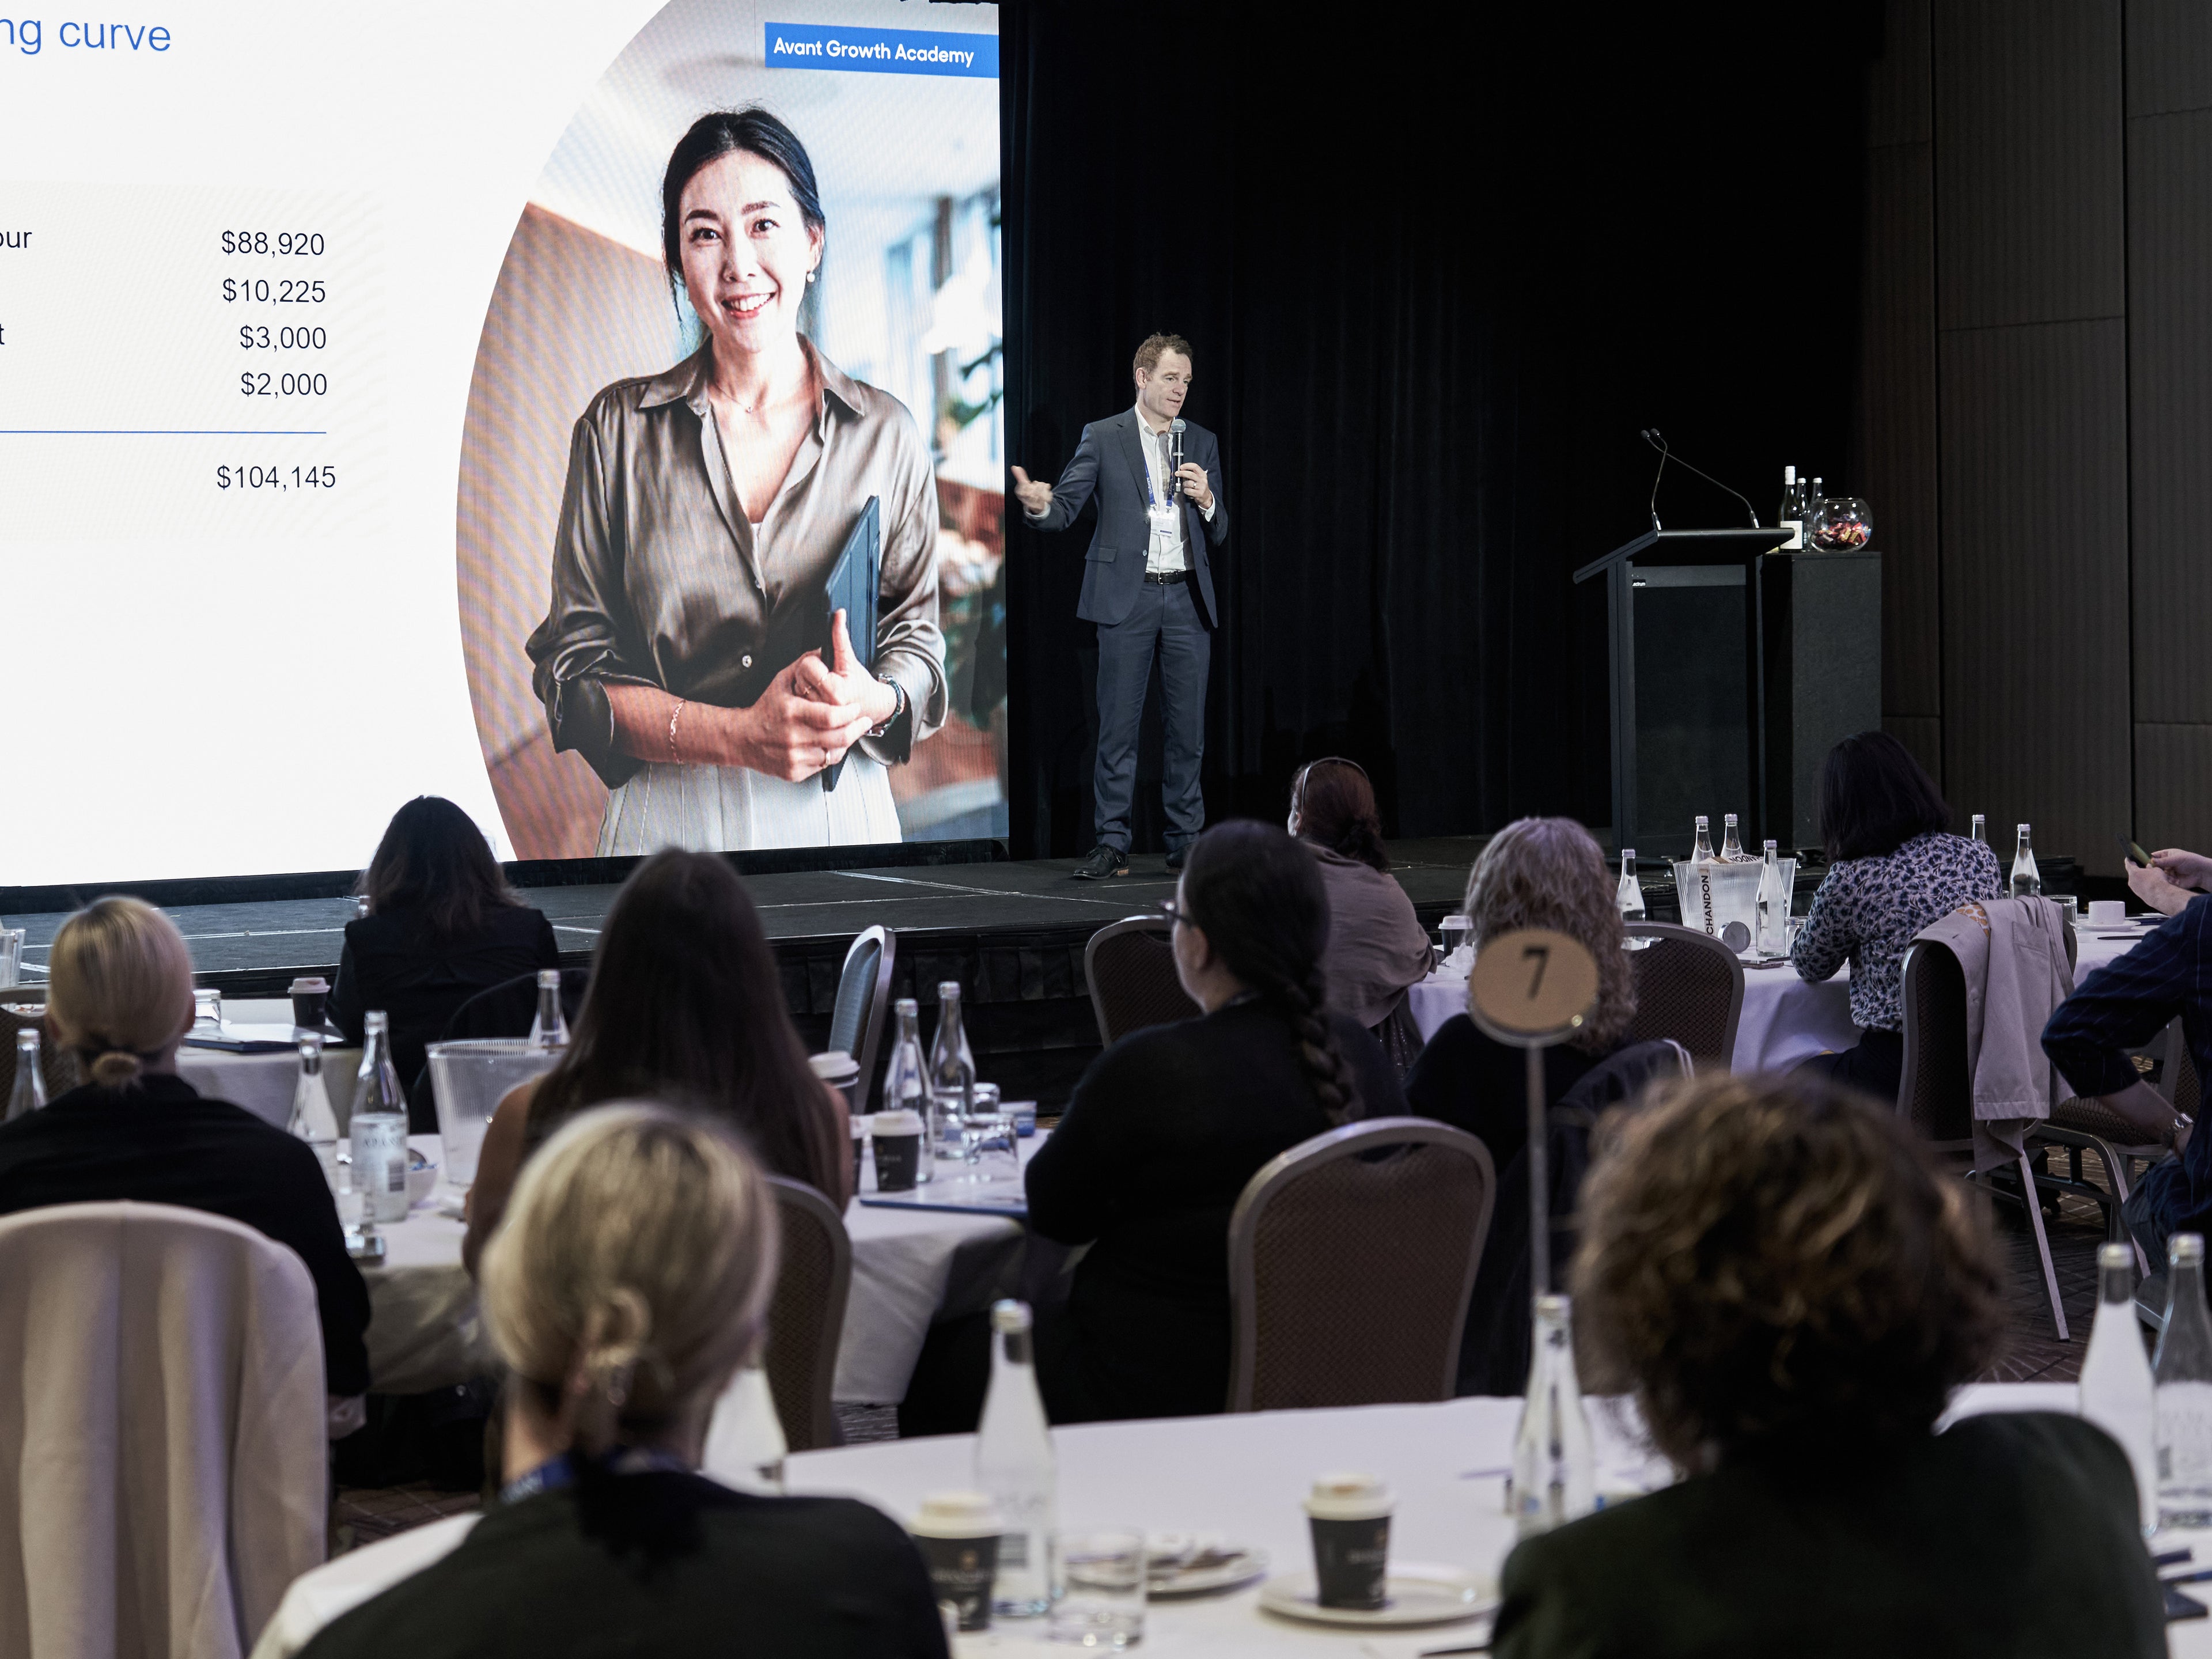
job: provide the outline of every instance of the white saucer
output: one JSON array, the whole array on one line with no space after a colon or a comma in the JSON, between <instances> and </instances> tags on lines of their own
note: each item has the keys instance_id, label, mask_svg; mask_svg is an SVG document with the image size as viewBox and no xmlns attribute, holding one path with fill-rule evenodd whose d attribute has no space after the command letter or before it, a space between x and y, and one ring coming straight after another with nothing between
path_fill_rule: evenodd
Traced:
<instances>
[{"instance_id":1,"label":"white saucer","mask_svg":"<svg viewBox=\"0 0 2212 1659\"><path fill-rule=\"evenodd\" d=\"M1324 1607L1318 1603L1316 1577L1309 1572L1270 1578L1259 1593L1260 1606L1273 1613L1306 1622L1348 1626L1389 1627L1460 1622L1494 1611L1501 1601L1496 1581L1491 1576L1437 1564L1400 1562L1387 1575L1385 1606L1375 1610Z\"/></svg>"}]
</instances>

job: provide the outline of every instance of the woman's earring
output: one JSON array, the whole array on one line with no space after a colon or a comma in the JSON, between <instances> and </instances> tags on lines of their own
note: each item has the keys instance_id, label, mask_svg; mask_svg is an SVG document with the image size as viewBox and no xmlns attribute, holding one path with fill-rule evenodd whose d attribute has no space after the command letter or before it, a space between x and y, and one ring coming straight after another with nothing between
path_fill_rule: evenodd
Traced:
<instances>
[{"instance_id":1,"label":"woman's earring","mask_svg":"<svg viewBox=\"0 0 2212 1659\"><path fill-rule=\"evenodd\" d=\"M806 274L805 280L807 283L811 284L816 282L816 271L811 269Z\"/></svg>"}]
</instances>

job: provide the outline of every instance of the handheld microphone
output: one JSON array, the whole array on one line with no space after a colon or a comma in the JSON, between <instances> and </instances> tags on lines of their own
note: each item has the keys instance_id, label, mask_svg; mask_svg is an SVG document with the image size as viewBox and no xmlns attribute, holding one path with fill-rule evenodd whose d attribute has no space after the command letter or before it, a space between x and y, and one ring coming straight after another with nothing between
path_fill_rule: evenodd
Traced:
<instances>
[{"instance_id":1,"label":"handheld microphone","mask_svg":"<svg viewBox=\"0 0 2212 1659\"><path fill-rule=\"evenodd\" d=\"M1672 459L1671 451L1662 434L1655 428L1643 429L1638 434L1660 452L1662 457L1658 471L1655 476L1650 509L1655 531L1661 527L1656 510L1656 498L1660 477L1668 459ZM1686 469L1726 491L1743 503L1750 518L1750 528L1762 528L1758 514L1748 500L1739 492L1689 463L1684 462Z\"/></svg>"},{"instance_id":2,"label":"handheld microphone","mask_svg":"<svg viewBox=\"0 0 2212 1659\"><path fill-rule=\"evenodd\" d=\"M1182 417L1171 419L1169 428L1170 459L1170 495L1180 496L1182 490L1181 481L1177 476L1183 459L1182 436L1188 424Z\"/></svg>"}]
</instances>

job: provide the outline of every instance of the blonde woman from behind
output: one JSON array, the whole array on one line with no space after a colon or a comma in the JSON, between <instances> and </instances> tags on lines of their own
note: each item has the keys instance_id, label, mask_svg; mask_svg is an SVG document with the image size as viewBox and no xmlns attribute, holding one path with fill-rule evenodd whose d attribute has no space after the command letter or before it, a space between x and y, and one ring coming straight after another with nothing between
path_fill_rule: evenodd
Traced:
<instances>
[{"instance_id":1,"label":"blonde woman from behind","mask_svg":"<svg viewBox=\"0 0 2212 1659\"><path fill-rule=\"evenodd\" d=\"M371 1312L362 1276L349 1257L330 1190L310 1147L234 1104L202 1097L176 1073L176 1053L193 1019L193 968L187 944L165 914L134 898L105 897L70 917L57 933L49 959L48 1038L71 1053L84 1084L56 1097L46 1108L0 1127L0 1215L52 1205L129 1200L191 1207L233 1218L295 1251L315 1281L328 1393L343 1401L365 1394L370 1380L364 1335ZM333 1434L359 1425L358 1407L333 1414Z\"/></svg>"},{"instance_id":2,"label":"blonde woman from behind","mask_svg":"<svg viewBox=\"0 0 2212 1659\"><path fill-rule=\"evenodd\" d=\"M495 1653L714 1652L938 1658L947 1651L927 1571L907 1534L874 1508L846 1499L759 1497L730 1491L696 1472L714 1404L738 1368L757 1353L775 1274L774 1197L753 1161L725 1127L661 1106L622 1103L570 1121L527 1164L482 1265L485 1326L510 1373L502 1498L449 1554L333 1622L304 1650L311 1659L447 1658Z\"/></svg>"}]
</instances>

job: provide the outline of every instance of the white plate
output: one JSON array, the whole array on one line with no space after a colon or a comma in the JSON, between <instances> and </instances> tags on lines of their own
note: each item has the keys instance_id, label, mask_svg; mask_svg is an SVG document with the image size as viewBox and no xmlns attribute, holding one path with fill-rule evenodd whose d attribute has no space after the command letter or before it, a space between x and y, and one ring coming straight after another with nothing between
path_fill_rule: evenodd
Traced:
<instances>
[{"instance_id":1,"label":"white plate","mask_svg":"<svg viewBox=\"0 0 2212 1659\"><path fill-rule=\"evenodd\" d=\"M1387 1574L1385 1606L1374 1610L1324 1607L1318 1604L1316 1579L1310 1572L1271 1578L1260 1590L1260 1605L1272 1613L1307 1622L1349 1626L1387 1627L1460 1622L1494 1611L1501 1601L1496 1582L1490 1576L1442 1565L1401 1561Z\"/></svg>"},{"instance_id":2,"label":"white plate","mask_svg":"<svg viewBox=\"0 0 2212 1659\"><path fill-rule=\"evenodd\" d=\"M1152 1569L1148 1582L1147 1596L1154 1599L1196 1595L1230 1589L1250 1583L1266 1574L1270 1559L1266 1552L1220 1545L1212 1552L1228 1558L1211 1565L1187 1568Z\"/></svg>"}]
</instances>

